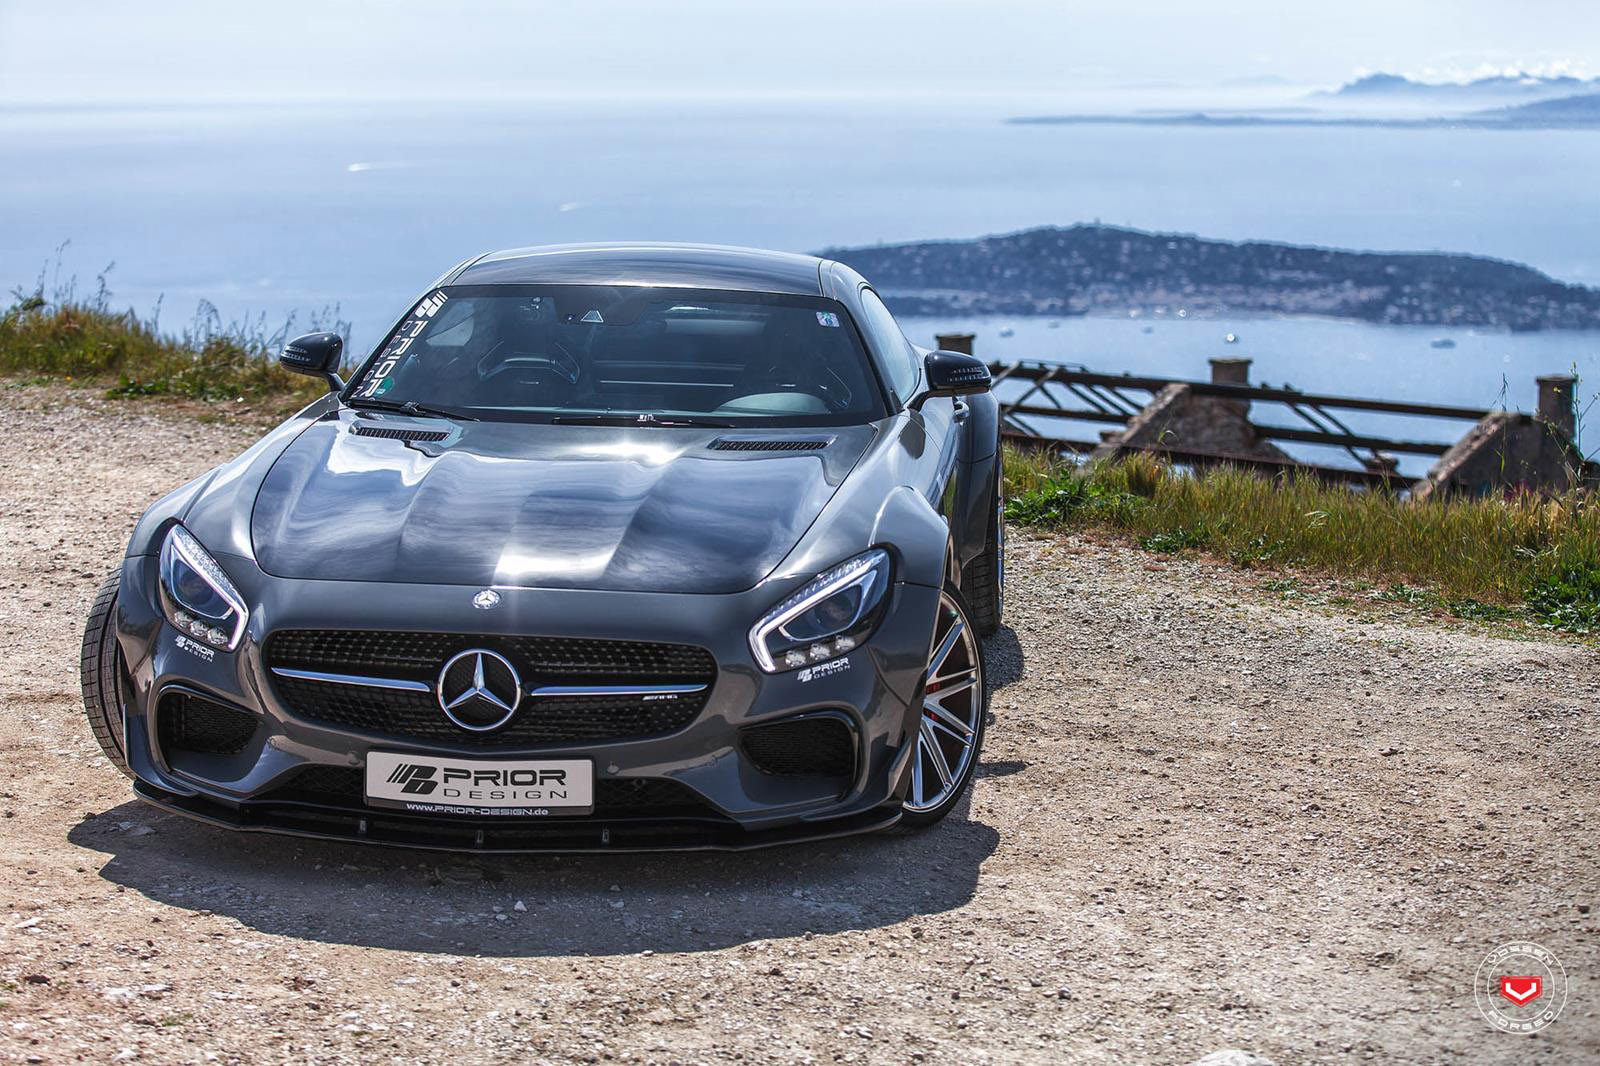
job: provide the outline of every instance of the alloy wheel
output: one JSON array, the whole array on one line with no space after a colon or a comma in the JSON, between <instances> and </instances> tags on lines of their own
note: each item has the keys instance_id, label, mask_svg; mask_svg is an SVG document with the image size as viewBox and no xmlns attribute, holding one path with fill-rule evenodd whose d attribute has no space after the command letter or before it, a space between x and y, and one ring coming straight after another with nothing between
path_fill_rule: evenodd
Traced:
<instances>
[{"instance_id":1,"label":"alloy wheel","mask_svg":"<svg viewBox=\"0 0 1600 1066\"><path fill-rule=\"evenodd\" d=\"M904 808L919 813L936 809L961 787L973 760L983 712L983 680L976 635L948 591L941 593L932 649L925 673L924 694L912 771L911 787Z\"/></svg>"}]
</instances>

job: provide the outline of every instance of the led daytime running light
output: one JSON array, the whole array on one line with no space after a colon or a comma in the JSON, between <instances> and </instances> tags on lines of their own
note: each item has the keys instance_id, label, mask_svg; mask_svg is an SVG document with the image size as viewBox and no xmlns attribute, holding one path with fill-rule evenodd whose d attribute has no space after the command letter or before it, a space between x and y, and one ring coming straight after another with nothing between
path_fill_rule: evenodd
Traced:
<instances>
[{"instance_id":1,"label":"led daytime running light","mask_svg":"<svg viewBox=\"0 0 1600 1066\"><path fill-rule=\"evenodd\" d=\"M248 623L249 613L239 593L220 566L196 539L182 525L173 525L163 546L163 555L170 553L194 571L231 609L234 619L231 633L223 634L219 628L200 618L178 601L172 589L165 586L167 566L162 567L163 594L171 601L171 619L176 628L184 629L187 634L232 651L238 646ZM213 635L226 635L225 645L215 639Z\"/></svg>"},{"instance_id":2,"label":"led daytime running light","mask_svg":"<svg viewBox=\"0 0 1600 1066\"><path fill-rule=\"evenodd\" d=\"M790 650L781 664L773 659L767 640L768 636L808 610L858 583L882 581L887 585L889 560L888 553L881 549L874 549L824 572L763 615L749 633L749 644L757 663L765 672L775 673L847 654L858 642L848 635L838 634L816 640L803 652ZM886 588L874 589L869 587L863 590L863 597L886 595ZM805 656L802 661L794 661L797 654Z\"/></svg>"}]
</instances>

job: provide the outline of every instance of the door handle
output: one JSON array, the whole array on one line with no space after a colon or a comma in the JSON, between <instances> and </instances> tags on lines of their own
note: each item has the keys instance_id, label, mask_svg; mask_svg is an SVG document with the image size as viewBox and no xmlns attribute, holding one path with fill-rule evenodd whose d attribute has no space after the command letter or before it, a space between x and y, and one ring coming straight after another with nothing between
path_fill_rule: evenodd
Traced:
<instances>
[{"instance_id":1,"label":"door handle","mask_svg":"<svg viewBox=\"0 0 1600 1066\"><path fill-rule=\"evenodd\" d=\"M957 399L953 405L953 421L957 423L961 423L966 421L970 414L970 405L964 401Z\"/></svg>"}]
</instances>

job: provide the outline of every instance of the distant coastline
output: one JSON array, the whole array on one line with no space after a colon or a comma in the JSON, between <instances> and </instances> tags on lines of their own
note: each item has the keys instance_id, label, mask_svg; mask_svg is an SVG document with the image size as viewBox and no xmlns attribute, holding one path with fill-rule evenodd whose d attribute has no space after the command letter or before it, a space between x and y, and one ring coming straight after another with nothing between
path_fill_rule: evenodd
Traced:
<instances>
[{"instance_id":1,"label":"distant coastline","mask_svg":"<svg viewBox=\"0 0 1600 1066\"><path fill-rule=\"evenodd\" d=\"M1412 129L1465 129L1498 131L1561 130L1600 131L1600 106L1594 114L1536 113L1498 117L1482 113L1454 116L1404 119L1383 117L1246 114L1191 112L1171 114L1021 116L1005 119L1010 125L1122 125L1224 128L1233 127L1290 127ZM1507 112L1521 112L1524 108L1509 108Z\"/></svg>"},{"instance_id":2,"label":"distant coastline","mask_svg":"<svg viewBox=\"0 0 1600 1066\"><path fill-rule=\"evenodd\" d=\"M1239 243L1097 225L1046 227L979 239L827 249L818 254L843 261L871 278L897 313L918 316L1022 315L1069 316L1092 313L1217 314L1305 315L1386 324L1489 328L1516 331L1600 329L1600 290L1565 284L1522 264L1462 254L1364 252L1260 242Z\"/></svg>"},{"instance_id":3,"label":"distant coastline","mask_svg":"<svg viewBox=\"0 0 1600 1066\"><path fill-rule=\"evenodd\" d=\"M1491 77L1463 83L1426 83L1387 73L1363 77L1334 91L1313 93L1305 100L1317 106L1282 106L1258 110L1206 109L1118 114L1074 114L1013 117L1007 122L1022 125L1137 125L1211 127L1337 127L1406 129L1545 130L1600 130L1600 79L1586 80L1570 77ZM1433 113L1416 113L1424 106Z\"/></svg>"}]
</instances>

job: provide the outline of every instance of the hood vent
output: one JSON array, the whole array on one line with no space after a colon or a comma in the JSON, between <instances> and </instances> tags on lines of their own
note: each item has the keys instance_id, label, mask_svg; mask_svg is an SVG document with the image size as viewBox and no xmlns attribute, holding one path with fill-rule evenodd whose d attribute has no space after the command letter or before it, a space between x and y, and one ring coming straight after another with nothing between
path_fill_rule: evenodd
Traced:
<instances>
[{"instance_id":1,"label":"hood vent","mask_svg":"<svg viewBox=\"0 0 1600 1066\"><path fill-rule=\"evenodd\" d=\"M790 452L822 450L834 441L833 436L796 437L724 436L713 441L709 446L712 450L727 451L765 451Z\"/></svg>"},{"instance_id":2,"label":"hood vent","mask_svg":"<svg viewBox=\"0 0 1600 1066\"><path fill-rule=\"evenodd\" d=\"M407 442L439 442L445 440L449 433L444 431L372 426L358 423L352 427L351 432L356 435L399 440Z\"/></svg>"}]
</instances>

